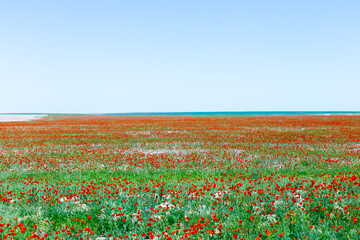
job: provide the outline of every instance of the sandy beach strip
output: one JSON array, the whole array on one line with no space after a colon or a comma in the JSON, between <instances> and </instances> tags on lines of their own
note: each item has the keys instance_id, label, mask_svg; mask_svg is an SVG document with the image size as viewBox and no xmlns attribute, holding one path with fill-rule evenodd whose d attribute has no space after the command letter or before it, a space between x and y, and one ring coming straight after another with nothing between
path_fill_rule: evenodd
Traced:
<instances>
[{"instance_id":1,"label":"sandy beach strip","mask_svg":"<svg viewBox=\"0 0 360 240\"><path fill-rule=\"evenodd\" d=\"M25 121L36 120L46 116L48 115L41 115L23 114L0 114L0 122L16 122Z\"/></svg>"}]
</instances>

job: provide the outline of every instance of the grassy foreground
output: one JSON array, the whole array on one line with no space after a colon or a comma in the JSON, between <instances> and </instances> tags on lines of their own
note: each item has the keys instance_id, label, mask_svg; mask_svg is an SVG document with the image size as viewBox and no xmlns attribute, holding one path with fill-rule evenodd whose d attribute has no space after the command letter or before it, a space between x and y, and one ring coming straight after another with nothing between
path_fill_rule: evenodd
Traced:
<instances>
[{"instance_id":1,"label":"grassy foreground","mask_svg":"<svg viewBox=\"0 0 360 240\"><path fill-rule=\"evenodd\" d=\"M360 150L360 116L226 117L125 117L85 116L81 117L55 118L25 123L0 123L0 239L305 239L360 239L360 188L359 184Z\"/></svg>"}]
</instances>

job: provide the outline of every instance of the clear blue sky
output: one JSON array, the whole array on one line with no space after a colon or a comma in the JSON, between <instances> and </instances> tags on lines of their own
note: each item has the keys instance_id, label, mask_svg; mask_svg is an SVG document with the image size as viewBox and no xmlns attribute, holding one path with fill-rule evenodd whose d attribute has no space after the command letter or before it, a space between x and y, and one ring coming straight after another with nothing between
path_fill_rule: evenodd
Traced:
<instances>
[{"instance_id":1,"label":"clear blue sky","mask_svg":"<svg viewBox=\"0 0 360 240\"><path fill-rule=\"evenodd\" d=\"M191 111L306 110L360 110L360 1L304 0L214 1L208 0L154 1L128 1L54 0L18 1L1 1L0 13L0 112L54 112L75 113Z\"/></svg>"}]
</instances>

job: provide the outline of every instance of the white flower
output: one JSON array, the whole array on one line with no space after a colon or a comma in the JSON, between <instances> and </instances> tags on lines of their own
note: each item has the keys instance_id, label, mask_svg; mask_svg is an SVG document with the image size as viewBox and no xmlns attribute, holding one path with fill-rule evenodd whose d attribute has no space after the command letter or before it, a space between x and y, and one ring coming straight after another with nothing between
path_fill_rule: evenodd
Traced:
<instances>
[{"instance_id":1,"label":"white flower","mask_svg":"<svg viewBox=\"0 0 360 240\"><path fill-rule=\"evenodd\" d=\"M222 193L218 191L214 196L216 198L220 198L222 194Z\"/></svg>"},{"instance_id":2,"label":"white flower","mask_svg":"<svg viewBox=\"0 0 360 240\"><path fill-rule=\"evenodd\" d=\"M165 203L162 203L156 207L160 208L174 208L174 205L171 204L167 202L163 202Z\"/></svg>"}]
</instances>

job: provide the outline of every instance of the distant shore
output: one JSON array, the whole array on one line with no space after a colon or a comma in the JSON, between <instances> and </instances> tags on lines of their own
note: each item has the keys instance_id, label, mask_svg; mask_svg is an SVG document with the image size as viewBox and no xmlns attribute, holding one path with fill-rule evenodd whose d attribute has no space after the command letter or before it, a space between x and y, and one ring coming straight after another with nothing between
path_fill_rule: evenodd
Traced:
<instances>
[{"instance_id":1,"label":"distant shore","mask_svg":"<svg viewBox=\"0 0 360 240\"><path fill-rule=\"evenodd\" d=\"M122 113L0 113L0 122L20 122L25 121L38 120L46 117L49 119L57 118L61 118L89 116L108 117L115 116L127 117L144 116L148 117L155 116L211 116L219 117L224 116L359 116L360 112L356 111L228 111L216 112L211 112L144 112Z\"/></svg>"},{"instance_id":2,"label":"distant shore","mask_svg":"<svg viewBox=\"0 0 360 240\"><path fill-rule=\"evenodd\" d=\"M7 115L39 115L360 115L360 111L211 111L205 112L206 111L202 112L133 112L111 113L0 113L0 116Z\"/></svg>"}]
</instances>

